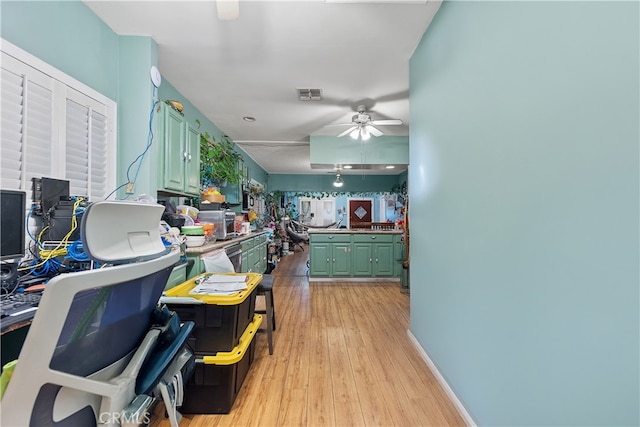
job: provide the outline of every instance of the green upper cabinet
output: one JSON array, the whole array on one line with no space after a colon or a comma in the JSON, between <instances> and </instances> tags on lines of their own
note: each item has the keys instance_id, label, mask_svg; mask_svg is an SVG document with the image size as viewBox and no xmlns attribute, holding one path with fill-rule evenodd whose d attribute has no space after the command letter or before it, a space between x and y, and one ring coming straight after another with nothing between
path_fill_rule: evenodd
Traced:
<instances>
[{"instance_id":1,"label":"green upper cabinet","mask_svg":"<svg viewBox=\"0 0 640 427\"><path fill-rule=\"evenodd\" d=\"M159 128L159 161L158 190L180 195L198 195L200 190L200 155L199 148L200 136L198 131L188 123L181 114L162 102L160 106L161 110Z\"/></svg>"}]
</instances>

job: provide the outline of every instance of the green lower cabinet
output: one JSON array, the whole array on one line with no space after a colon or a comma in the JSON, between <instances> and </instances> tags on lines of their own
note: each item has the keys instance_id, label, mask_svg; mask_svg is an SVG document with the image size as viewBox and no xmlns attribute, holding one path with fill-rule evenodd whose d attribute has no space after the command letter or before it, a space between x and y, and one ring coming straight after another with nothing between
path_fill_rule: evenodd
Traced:
<instances>
[{"instance_id":1,"label":"green lower cabinet","mask_svg":"<svg viewBox=\"0 0 640 427\"><path fill-rule=\"evenodd\" d=\"M188 263L184 262L173 268L172 272L169 277L164 289L167 290L172 288L186 281L187 279L187 264Z\"/></svg>"},{"instance_id":2,"label":"green lower cabinet","mask_svg":"<svg viewBox=\"0 0 640 427\"><path fill-rule=\"evenodd\" d=\"M396 235L394 239L394 247L395 245L394 252L395 261L394 270L394 276L401 277L403 268L402 265L404 261L404 243L402 235Z\"/></svg>"},{"instance_id":3,"label":"green lower cabinet","mask_svg":"<svg viewBox=\"0 0 640 427\"><path fill-rule=\"evenodd\" d=\"M266 235L262 235L249 239L247 239L242 242L242 272L251 272L263 274L266 270L267 260L267 242Z\"/></svg>"},{"instance_id":4,"label":"green lower cabinet","mask_svg":"<svg viewBox=\"0 0 640 427\"><path fill-rule=\"evenodd\" d=\"M310 277L395 277L400 278L402 273L402 241L400 235L392 234L376 234L365 233L361 234L337 234L333 235L317 234L312 234L310 240Z\"/></svg>"},{"instance_id":5,"label":"green lower cabinet","mask_svg":"<svg viewBox=\"0 0 640 427\"><path fill-rule=\"evenodd\" d=\"M193 261L190 267L187 268L187 273L186 281L200 274L205 270L203 261L201 260L200 255L187 255L188 259Z\"/></svg>"},{"instance_id":6,"label":"green lower cabinet","mask_svg":"<svg viewBox=\"0 0 640 427\"><path fill-rule=\"evenodd\" d=\"M353 243L353 276L373 276L373 263L372 244L368 243Z\"/></svg>"},{"instance_id":7,"label":"green lower cabinet","mask_svg":"<svg viewBox=\"0 0 640 427\"><path fill-rule=\"evenodd\" d=\"M394 255L394 248L393 244L381 243L372 243L373 261L373 272L374 276L394 276L394 266L395 262Z\"/></svg>"},{"instance_id":8,"label":"green lower cabinet","mask_svg":"<svg viewBox=\"0 0 640 427\"><path fill-rule=\"evenodd\" d=\"M331 247L329 243L314 243L309 246L310 254L310 276L329 276L331 269Z\"/></svg>"},{"instance_id":9,"label":"green lower cabinet","mask_svg":"<svg viewBox=\"0 0 640 427\"><path fill-rule=\"evenodd\" d=\"M330 275L333 276L351 276L351 244L343 243L335 243L331 245L332 261Z\"/></svg>"},{"instance_id":10,"label":"green lower cabinet","mask_svg":"<svg viewBox=\"0 0 640 427\"><path fill-rule=\"evenodd\" d=\"M241 267L241 272L245 273L248 272L249 272L249 260L248 251L243 251L241 256L242 260Z\"/></svg>"}]
</instances>

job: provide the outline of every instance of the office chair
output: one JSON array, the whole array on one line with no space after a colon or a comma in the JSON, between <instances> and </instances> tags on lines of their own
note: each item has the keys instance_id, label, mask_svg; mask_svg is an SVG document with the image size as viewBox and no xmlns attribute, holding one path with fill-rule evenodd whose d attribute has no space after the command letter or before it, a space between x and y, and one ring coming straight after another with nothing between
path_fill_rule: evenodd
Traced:
<instances>
[{"instance_id":1,"label":"office chair","mask_svg":"<svg viewBox=\"0 0 640 427\"><path fill-rule=\"evenodd\" d=\"M111 426L120 425L130 403L153 398L148 395L138 395L136 389L141 369L147 371L146 383L138 386L148 393L158 390L170 391L180 396L183 391L174 387L178 373L168 370L182 368L189 356L181 346L159 345L158 340L186 340L193 325L187 322L184 327L175 328L176 319L168 321L174 328L153 327L153 314L173 266L179 261L179 251L168 251L161 242L158 226L164 207L157 205L129 202L104 201L91 204L82 217L81 234L85 252L91 259L103 264L104 268L58 275L48 282L21 351L14 371L1 402L1 425ZM145 418L148 413L128 414L132 425L134 416ZM154 355L167 351L166 358L159 361ZM172 424L177 425L178 420L174 410Z\"/></svg>"}]
</instances>

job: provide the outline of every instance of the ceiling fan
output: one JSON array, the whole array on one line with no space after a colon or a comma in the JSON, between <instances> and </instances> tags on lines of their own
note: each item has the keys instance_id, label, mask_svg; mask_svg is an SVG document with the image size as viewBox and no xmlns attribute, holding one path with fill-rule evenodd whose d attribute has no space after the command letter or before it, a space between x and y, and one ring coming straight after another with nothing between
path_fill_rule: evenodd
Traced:
<instances>
[{"instance_id":1,"label":"ceiling fan","mask_svg":"<svg viewBox=\"0 0 640 427\"><path fill-rule=\"evenodd\" d=\"M352 126L341 133L336 137L342 137L348 134L354 139L362 138L360 140L368 140L371 135L378 136L384 135L382 134L384 133L374 126L402 125L402 120L398 119L372 120L370 114L366 112L366 107L360 104L357 108L357 114L353 115L351 123L343 123L329 126L341 126L345 125Z\"/></svg>"}]
</instances>

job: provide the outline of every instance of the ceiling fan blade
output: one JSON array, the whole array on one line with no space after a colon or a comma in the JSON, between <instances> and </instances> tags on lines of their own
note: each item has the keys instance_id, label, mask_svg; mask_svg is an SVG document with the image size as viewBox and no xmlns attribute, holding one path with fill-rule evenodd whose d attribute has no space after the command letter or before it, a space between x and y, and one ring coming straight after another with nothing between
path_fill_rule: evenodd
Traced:
<instances>
[{"instance_id":1,"label":"ceiling fan blade","mask_svg":"<svg viewBox=\"0 0 640 427\"><path fill-rule=\"evenodd\" d=\"M380 136L384 133L370 124L367 124L366 127L367 130L373 135L377 137L378 136Z\"/></svg>"},{"instance_id":2,"label":"ceiling fan blade","mask_svg":"<svg viewBox=\"0 0 640 427\"><path fill-rule=\"evenodd\" d=\"M341 123L325 125L325 127L343 126L351 126L355 125L351 122L349 123Z\"/></svg>"},{"instance_id":3,"label":"ceiling fan blade","mask_svg":"<svg viewBox=\"0 0 640 427\"><path fill-rule=\"evenodd\" d=\"M338 135L337 137L341 137L344 136L357 129L357 126L352 126Z\"/></svg>"},{"instance_id":4,"label":"ceiling fan blade","mask_svg":"<svg viewBox=\"0 0 640 427\"><path fill-rule=\"evenodd\" d=\"M402 120L398 119L387 119L385 120L375 120L370 122L371 124L376 125L401 125L403 124Z\"/></svg>"}]
</instances>

